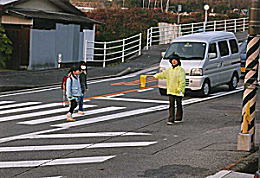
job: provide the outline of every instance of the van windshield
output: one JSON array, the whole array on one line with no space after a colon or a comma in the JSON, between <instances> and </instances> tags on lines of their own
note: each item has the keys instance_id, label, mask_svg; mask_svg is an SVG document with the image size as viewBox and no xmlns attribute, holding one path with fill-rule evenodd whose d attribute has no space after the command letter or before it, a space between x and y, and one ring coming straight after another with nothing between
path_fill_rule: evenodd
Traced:
<instances>
[{"instance_id":1,"label":"van windshield","mask_svg":"<svg viewBox=\"0 0 260 178\"><path fill-rule=\"evenodd\" d=\"M164 59L168 59L175 56L178 57L180 57L181 60L203 60L204 58L206 46L206 43L198 42L175 42L171 44L169 48L168 48L164 57Z\"/></svg>"}]
</instances>

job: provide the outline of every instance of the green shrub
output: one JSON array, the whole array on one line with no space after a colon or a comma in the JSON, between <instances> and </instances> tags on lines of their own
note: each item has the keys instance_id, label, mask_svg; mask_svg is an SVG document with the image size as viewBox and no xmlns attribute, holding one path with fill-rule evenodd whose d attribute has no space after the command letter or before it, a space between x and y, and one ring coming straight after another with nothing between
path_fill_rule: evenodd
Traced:
<instances>
[{"instance_id":1,"label":"green shrub","mask_svg":"<svg viewBox=\"0 0 260 178\"><path fill-rule=\"evenodd\" d=\"M154 9L132 8L127 9L113 8L109 8L105 9L97 9L91 12L85 13L88 17L104 23L100 25L97 25L96 32L96 41L112 41L121 39L125 38L141 33L143 34L143 40L142 38L143 46L146 41L146 33L148 28L158 26L158 22L175 23L177 22L177 15L174 13L164 13L159 9ZM204 12L203 11L199 12L194 12L189 16L181 16L181 23L203 22L204 18ZM208 17L208 20L220 20L226 19L229 17L225 14L221 14L214 17Z\"/></svg>"},{"instance_id":2,"label":"green shrub","mask_svg":"<svg viewBox=\"0 0 260 178\"><path fill-rule=\"evenodd\" d=\"M11 58L12 52L12 43L6 35L4 30L1 26L0 29L0 68L5 68L6 66L7 61Z\"/></svg>"}]
</instances>

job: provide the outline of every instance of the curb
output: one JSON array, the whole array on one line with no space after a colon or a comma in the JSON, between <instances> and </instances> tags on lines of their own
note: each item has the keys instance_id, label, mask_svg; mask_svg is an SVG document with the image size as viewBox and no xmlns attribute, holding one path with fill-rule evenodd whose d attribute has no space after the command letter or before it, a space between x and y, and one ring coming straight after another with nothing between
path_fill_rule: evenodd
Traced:
<instances>
[{"instance_id":1,"label":"curb","mask_svg":"<svg viewBox=\"0 0 260 178\"><path fill-rule=\"evenodd\" d=\"M56 85L60 85L62 83L60 82L56 83L49 84L35 85L16 85L10 86L4 85L6 86L0 86L0 92L5 92L17 90L28 89L40 87L44 87ZM93 77L88 79L89 81L93 80L104 79L116 77L118 77L131 73L141 70L142 69L132 69L131 67L127 67L127 68L116 74L112 75L103 76L97 77Z\"/></svg>"},{"instance_id":2,"label":"curb","mask_svg":"<svg viewBox=\"0 0 260 178\"><path fill-rule=\"evenodd\" d=\"M231 170L235 172L244 172L249 173L247 172L255 173L256 170L257 172L258 166L258 161L259 155L258 148L256 148L253 152L246 156L242 158L241 158L236 162L227 166L220 170Z\"/></svg>"}]
</instances>

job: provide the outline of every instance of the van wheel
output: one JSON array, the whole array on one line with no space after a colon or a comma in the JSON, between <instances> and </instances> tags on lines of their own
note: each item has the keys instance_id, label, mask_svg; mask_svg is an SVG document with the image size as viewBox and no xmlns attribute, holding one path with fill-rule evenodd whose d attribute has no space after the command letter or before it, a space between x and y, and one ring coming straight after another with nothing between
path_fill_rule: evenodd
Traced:
<instances>
[{"instance_id":1,"label":"van wheel","mask_svg":"<svg viewBox=\"0 0 260 178\"><path fill-rule=\"evenodd\" d=\"M210 92L211 89L209 80L205 80L200 91L200 95L203 96L207 96L211 93Z\"/></svg>"},{"instance_id":2,"label":"van wheel","mask_svg":"<svg viewBox=\"0 0 260 178\"><path fill-rule=\"evenodd\" d=\"M228 82L229 90L235 90L233 89L237 88L239 79L238 80L238 76L235 72L232 76L232 77L229 83Z\"/></svg>"}]
</instances>

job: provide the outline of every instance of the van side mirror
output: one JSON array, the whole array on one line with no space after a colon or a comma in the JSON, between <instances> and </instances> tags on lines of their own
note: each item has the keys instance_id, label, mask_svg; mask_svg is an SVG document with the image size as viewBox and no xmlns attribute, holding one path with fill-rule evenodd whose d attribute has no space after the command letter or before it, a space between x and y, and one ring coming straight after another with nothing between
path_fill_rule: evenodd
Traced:
<instances>
[{"instance_id":1,"label":"van side mirror","mask_svg":"<svg viewBox=\"0 0 260 178\"><path fill-rule=\"evenodd\" d=\"M161 52L161 58L163 58L166 52Z\"/></svg>"},{"instance_id":2,"label":"van side mirror","mask_svg":"<svg viewBox=\"0 0 260 178\"><path fill-rule=\"evenodd\" d=\"M217 54L215 53L209 53L208 56L209 59L213 59L217 57Z\"/></svg>"}]
</instances>

